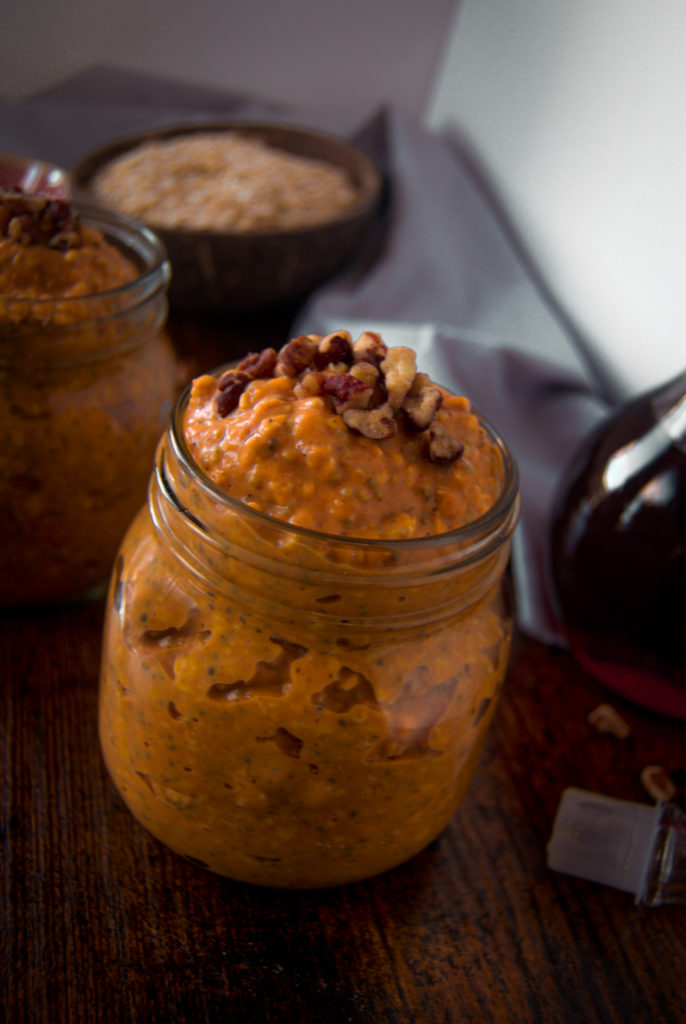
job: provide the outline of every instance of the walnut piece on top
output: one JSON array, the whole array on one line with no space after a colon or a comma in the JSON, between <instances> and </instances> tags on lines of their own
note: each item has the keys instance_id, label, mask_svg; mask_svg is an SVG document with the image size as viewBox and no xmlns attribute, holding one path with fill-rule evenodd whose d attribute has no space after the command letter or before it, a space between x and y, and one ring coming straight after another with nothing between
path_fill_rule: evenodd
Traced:
<instances>
[{"instance_id":1,"label":"walnut piece on top","mask_svg":"<svg viewBox=\"0 0 686 1024\"><path fill-rule=\"evenodd\" d=\"M253 379L287 376L294 380L294 394L298 399L319 396L328 400L350 430L370 439L381 440L394 436L402 423L406 430L421 437L428 460L440 464L448 464L460 458L464 450L461 442L450 435L436 419L443 401L443 393L425 373L416 373L416 352L405 346L388 347L377 333L367 330L354 343L348 331L340 330L324 336L313 334L294 337L277 352L272 348L247 355L236 367L228 370L219 378L215 409L220 417L228 416L237 406L243 392Z\"/></svg>"},{"instance_id":2,"label":"walnut piece on top","mask_svg":"<svg viewBox=\"0 0 686 1024\"><path fill-rule=\"evenodd\" d=\"M20 245L45 245L51 248L66 250L79 247L82 241L78 214L67 201L50 197L30 194L26 193L19 189L0 189L0 236Z\"/></svg>"}]
</instances>

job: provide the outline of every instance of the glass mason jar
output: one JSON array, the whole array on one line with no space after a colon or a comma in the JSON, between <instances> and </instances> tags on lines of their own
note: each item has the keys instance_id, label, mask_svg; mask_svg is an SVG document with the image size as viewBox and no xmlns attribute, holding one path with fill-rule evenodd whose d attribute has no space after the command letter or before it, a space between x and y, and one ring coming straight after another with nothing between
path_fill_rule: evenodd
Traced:
<instances>
[{"instance_id":1,"label":"glass mason jar","mask_svg":"<svg viewBox=\"0 0 686 1024\"><path fill-rule=\"evenodd\" d=\"M221 492L192 459L181 432L187 393L177 403L168 432L159 445L147 506L139 512L120 548L110 586L105 628L99 712L101 745L110 775L131 812L154 836L185 857L233 880L278 887L311 888L338 885L378 874L406 860L430 843L451 819L464 794L485 739L507 666L512 627L505 572L519 508L517 469L504 443L484 424L501 457L500 494L492 510L467 527L435 537L400 541L355 540L315 532L267 517Z\"/></svg>"},{"instance_id":2,"label":"glass mason jar","mask_svg":"<svg viewBox=\"0 0 686 1024\"><path fill-rule=\"evenodd\" d=\"M3 510L3 527L0 539L0 605L57 601L76 596L107 580L121 537L144 498L156 445L169 417L176 389L174 356L164 329L170 268L161 244L152 232L116 215L74 204L84 224L99 229L107 241L124 253L140 273L135 281L108 291L57 298L37 298L11 294L0 296L0 500Z\"/></svg>"}]
</instances>

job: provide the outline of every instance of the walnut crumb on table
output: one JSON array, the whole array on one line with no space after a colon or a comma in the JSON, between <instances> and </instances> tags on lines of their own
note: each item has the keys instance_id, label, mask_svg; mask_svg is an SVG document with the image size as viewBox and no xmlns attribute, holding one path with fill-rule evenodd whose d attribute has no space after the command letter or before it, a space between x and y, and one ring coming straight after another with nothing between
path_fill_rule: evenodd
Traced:
<instances>
[{"instance_id":1,"label":"walnut crumb on table","mask_svg":"<svg viewBox=\"0 0 686 1024\"><path fill-rule=\"evenodd\" d=\"M657 801L668 802L674 799L677 791L675 783L665 768L659 765L648 765L642 771L640 777L641 783L648 794Z\"/></svg>"},{"instance_id":2,"label":"walnut crumb on table","mask_svg":"<svg viewBox=\"0 0 686 1024\"><path fill-rule=\"evenodd\" d=\"M620 739L627 739L631 733L630 726L614 707L608 704L600 704L593 710L589 714L587 719L590 725L599 732L612 735Z\"/></svg>"}]
</instances>

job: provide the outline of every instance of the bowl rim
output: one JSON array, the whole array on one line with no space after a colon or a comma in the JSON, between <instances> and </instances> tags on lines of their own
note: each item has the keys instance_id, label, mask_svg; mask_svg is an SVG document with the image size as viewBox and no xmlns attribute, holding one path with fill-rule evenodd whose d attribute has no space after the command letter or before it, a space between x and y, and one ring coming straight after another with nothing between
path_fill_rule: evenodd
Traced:
<instances>
[{"instance_id":1,"label":"bowl rim","mask_svg":"<svg viewBox=\"0 0 686 1024\"><path fill-rule=\"evenodd\" d=\"M96 196L89 186L95 174L111 160L147 142L169 139L178 136L202 133L224 133L245 131L254 135L278 131L328 144L353 157L359 168L360 192L354 203L336 216L313 224L286 228L264 228L246 231L186 227L170 228L146 219L142 223L161 236L214 239L252 239L282 237L306 237L330 228L352 222L371 213L380 201L383 183L383 176L371 157L355 143L331 133L286 121L253 120L236 118L235 120L183 122L117 137L85 153L74 165L68 175L74 197L110 210L110 206ZM327 161L335 166L342 166L331 160Z\"/></svg>"},{"instance_id":2,"label":"bowl rim","mask_svg":"<svg viewBox=\"0 0 686 1024\"><path fill-rule=\"evenodd\" d=\"M17 173L22 180L18 180L12 185L4 185L0 183L0 189L20 188L29 194L43 196L47 198L70 200L71 182L70 173L66 167L49 159L7 150L0 150L0 180L7 176L4 172L10 170Z\"/></svg>"}]
</instances>

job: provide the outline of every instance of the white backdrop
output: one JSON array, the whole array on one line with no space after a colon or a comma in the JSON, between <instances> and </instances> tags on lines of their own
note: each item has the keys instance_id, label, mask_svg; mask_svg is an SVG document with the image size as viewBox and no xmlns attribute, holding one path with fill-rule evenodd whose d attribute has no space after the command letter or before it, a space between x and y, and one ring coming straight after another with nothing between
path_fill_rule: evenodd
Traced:
<instances>
[{"instance_id":1,"label":"white backdrop","mask_svg":"<svg viewBox=\"0 0 686 1024\"><path fill-rule=\"evenodd\" d=\"M427 124L467 141L503 199L516 228L554 292L601 361L610 388L620 396L663 381L686 367L686 331L683 320L686 279L686 7L685 0L464 0L427 108Z\"/></svg>"},{"instance_id":2,"label":"white backdrop","mask_svg":"<svg viewBox=\"0 0 686 1024\"><path fill-rule=\"evenodd\" d=\"M2 60L0 64L0 96L23 97L93 65L111 65L249 93L301 107L318 107L334 110L340 106L391 101L414 115L422 111L457 0L2 0Z\"/></svg>"}]
</instances>

